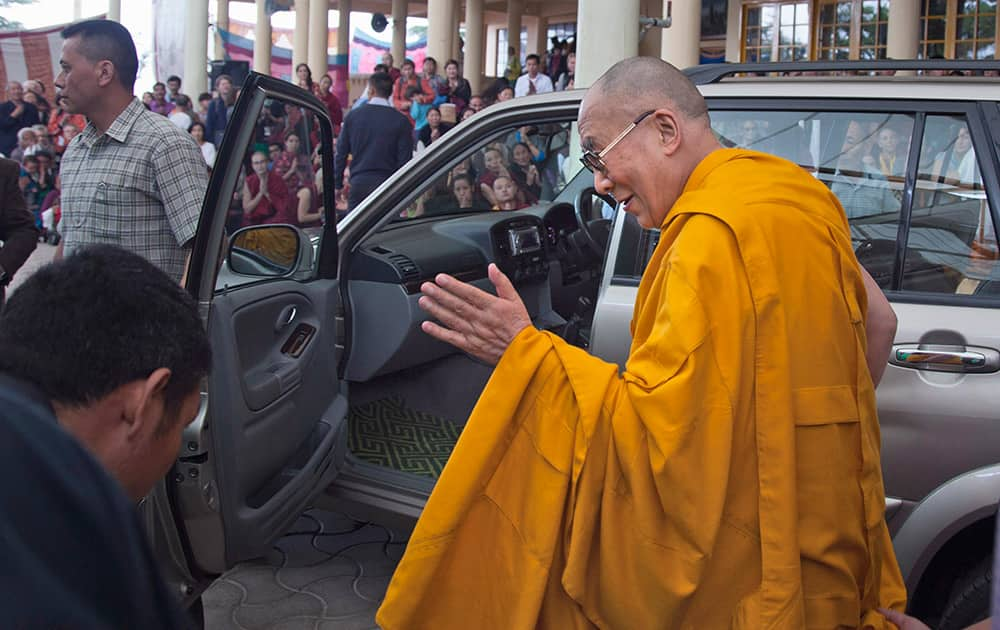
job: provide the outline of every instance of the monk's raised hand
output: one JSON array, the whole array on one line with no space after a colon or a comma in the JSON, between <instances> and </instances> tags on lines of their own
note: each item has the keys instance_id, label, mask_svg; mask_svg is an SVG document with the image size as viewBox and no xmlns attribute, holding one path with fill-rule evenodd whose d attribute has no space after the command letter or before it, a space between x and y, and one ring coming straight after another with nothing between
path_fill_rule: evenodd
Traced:
<instances>
[{"instance_id":1,"label":"monk's raised hand","mask_svg":"<svg viewBox=\"0 0 1000 630\"><path fill-rule=\"evenodd\" d=\"M519 295L505 274L501 272L495 264L490 264L488 270L489 277L497 292L495 296L445 274L439 274L433 282L426 282L420 287L423 294L418 304L440 323L425 321L422 325L423 331L436 338L451 344L481 360L492 365L496 364L516 335L531 324L530 317Z\"/></svg>"}]
</instances>

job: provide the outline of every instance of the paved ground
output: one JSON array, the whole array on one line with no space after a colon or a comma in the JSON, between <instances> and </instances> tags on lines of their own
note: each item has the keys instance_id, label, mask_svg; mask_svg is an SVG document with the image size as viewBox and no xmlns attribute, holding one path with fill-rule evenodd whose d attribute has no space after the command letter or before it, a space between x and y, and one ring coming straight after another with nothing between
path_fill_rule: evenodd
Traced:
<instances>
[{"instance_id":1,"label":"paved ground","mask_svg":"<svg viewBox=\"0 0 1000 630\"><path fill-rule=\"evenodd\" d=\"M269 557L237 566L217 580L203 596L206 630L365 630L376 627L374 616L405 545L389 529L334 513L314 510L301 517L290 534L280 539Z\"/></svg>"},{"instance_id":2,"label":"paved ground","mask_svg":"<svg viewBox=\"0 0 1000 630\"><path fill-rule=\"evenodd\" d=\"M14 276L11 283L8 288L8 294L27 278L39 267L51 261L57 247L43 243L39 243L36 249L29 258L24 265Z\"/></svg>"}]
</instances>

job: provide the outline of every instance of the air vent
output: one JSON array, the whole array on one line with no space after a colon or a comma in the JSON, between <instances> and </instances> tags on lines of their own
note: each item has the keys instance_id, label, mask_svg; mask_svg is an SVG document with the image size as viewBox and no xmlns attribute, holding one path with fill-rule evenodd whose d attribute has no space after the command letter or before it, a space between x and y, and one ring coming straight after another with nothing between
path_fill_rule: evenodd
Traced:
<instances>
[{"instance_id":1,"label":"air vent","mask_svg":"<svg viewBox=\"0 0 1000 630\"><path fill-rule=\"evenodd\" d=\"M420 279L420 271L418 266L408 256L401 254L392 254L388 259L401 276L403 282L408 282Z\"/></svg>"}]
</instances>

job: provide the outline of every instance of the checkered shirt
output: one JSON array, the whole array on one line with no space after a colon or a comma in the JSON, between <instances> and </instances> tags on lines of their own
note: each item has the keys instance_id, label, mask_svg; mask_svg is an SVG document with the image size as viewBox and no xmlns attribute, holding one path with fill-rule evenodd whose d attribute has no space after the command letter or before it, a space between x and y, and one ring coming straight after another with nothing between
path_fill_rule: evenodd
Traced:
<instances>
[{"instance_id":1,"label":"checkered shirt","mask_svg":"<svg viewBox=\"0 0 1000 630\"><path fill-rule=\"evenodd\" d=\"M90 123L68 146L60 166L62 219L60 223L65 255L87 245L99 243L115 244L143 256L178 281L182 281L189 242L194 237L207 184L207 170L199 148L192 138L167 119L146 109L138 99L134 99L119 115L103 135Z\"/></svg>"}]
</instances>

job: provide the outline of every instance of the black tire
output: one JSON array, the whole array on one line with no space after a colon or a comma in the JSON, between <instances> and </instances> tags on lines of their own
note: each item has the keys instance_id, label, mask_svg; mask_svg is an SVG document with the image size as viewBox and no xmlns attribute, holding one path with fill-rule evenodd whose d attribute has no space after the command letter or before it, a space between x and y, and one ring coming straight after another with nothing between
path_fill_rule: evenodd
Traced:
<instances>
[{"instance_id":1,"label":"black tire","mask_svg":"<svg viewBox=\"0 0 1000 630\"><path fill-rule=\"evenodd\" d=\"M990 613L992 582L993 576L991 558L985 558L960 578L955 584L938 625L938 630L960 630L989 617Z\"/></svg>"}]
</instances>

